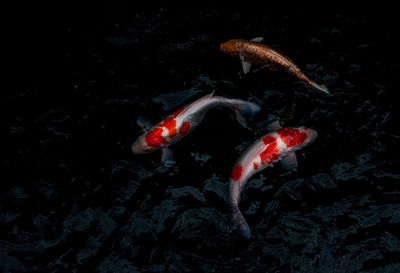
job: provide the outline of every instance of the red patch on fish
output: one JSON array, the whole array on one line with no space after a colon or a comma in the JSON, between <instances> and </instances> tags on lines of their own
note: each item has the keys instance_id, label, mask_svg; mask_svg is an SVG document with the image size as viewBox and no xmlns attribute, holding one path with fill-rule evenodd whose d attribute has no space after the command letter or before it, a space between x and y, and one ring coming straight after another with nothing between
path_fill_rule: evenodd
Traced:
<instances>
[{"instance_id":1,"label":"red patch on fish","mask_svg":"<svg viewBox=\"0 0 400 273\"><path fill-rule=\"evenodd\" d=\"M183 135L187 133L187 132L190 128L190 123L188 122L184 122L181 124L181 128L180 126L179 131L180 135Z\"/></svg>"},{"instance_id":2,"label":"red patch on fish","mask_svg":"<svg viewBox=\"0 0 400 273\"><path fill-rule=\"evenodd\" d=\"M148 146L157 147L163 144L167 143L166 139L162 136L163 130L162 128L156 128L147 133L147 134L145 137L146 143L147 141Z\"/></svg>"},{"instance_id":3,"label":"red patch on fish","mask_svg":"<svg viewBox=\"0 0 400 273\"><path fill-rule=\"evenodd\" d=\"M169 134L169 137L173 137L177 134L176 121L174 118L173 120L172 120L165 124L165 126L168 130Z\"/></svg>"},{"instance_id":4,"label":"red patch on fish","mask_svg":"<svg viewBox=\"0 0 400 273\"><path fill-rule=\"evenodd\" d=\"M253 162L253 166L254 170L257 170L258 169L258 165L257 162Z\"/></svg>"},{"instance_id":5,"label":"red patch on fish","mask_svg":"<svg viewBox=\"0 0 400 273\"><path fill-rule=\"evenodd\" d=\"M177 134L176 124L176 120L171 116L165 118L163 122L159 124L159 127L165 127L168 131L168 136L172 138L173 137Z\"/></svg>"},{"instance_id":6,"label":"red patch on fish","mask_svg":"<svg viewBox=\"0 0 400 273\"><path fill-rule=\"evenodd\" d=\"M162 127L169 123L170 122L174 119L172 116L169 116L165 118L158 126L158 127Z\"/></svg>"},{"instance_id":7,"label":"red patch on fish","mask_svg":"<svg viewBox=\"0 0 400 273\"><path fill-rule=\"evenodd\" d=\"M263 141L265 145L267 145L273 142L275 142L275 137L271 136L272 135L267 135L267 136L263 138Z\"/></svg>"},{"instance_id":8,"label":"red patch on fish","mask_svg":"<svg viewBox=\"0 0 400 273\"><path fill-rule=\"evenodd\" d=\"M269 135L264 138L263 139L264 144L266 145L266 149L261 153L260 154L261 163L264 165L272 163L275 160L279 157L279 152L277 148L277 143L275 137Z\"/></svg>"},{"instance_id":9,"label":"red patch on fish","mask_svg":"<svg viewBox=\"0 0 400 273\"><path fill-rule=\"evenodd\" d=\"M307 138L307 134L306 133L294 128L282 128L277 131L277 132L281 137L282 141L286 144L288 148L297 145L304 143L304 142Z\"/></svg>"},{"instance_id":10,"label":"red patch on fish","mask_svg":"<svg viewBox=\"0 0 400 273\"><path fill-rule=\"evenodd\" d=\"M168 137L171 138L175 137L177 134L176 122L175 117L179 115L184 109L184 107L182 107L171 115L167 117L155 128L149 132L147 134L145 138L146 142L147 142L148 146L157 147L162 145L163 144L167 144L167 140L166 137L163 137L162 134L164 130L162 129L164 128L168 130ZM184 134L185 133L189 130L190 126L189 122L184 122L179 130L180 134Z\"/></svg>"},{"instance_id":11,"label":"red patch on fish","mask_svg":"<svg viewBox=\"0 0 400 273\"><path fill-rule=\"evenodd\" d=\"M235 181L239 180L242 174L243 168L240 164L238 165L236 165L233 170L231 175L231 179L234 181Z\"/></svg>"}]
</instances>

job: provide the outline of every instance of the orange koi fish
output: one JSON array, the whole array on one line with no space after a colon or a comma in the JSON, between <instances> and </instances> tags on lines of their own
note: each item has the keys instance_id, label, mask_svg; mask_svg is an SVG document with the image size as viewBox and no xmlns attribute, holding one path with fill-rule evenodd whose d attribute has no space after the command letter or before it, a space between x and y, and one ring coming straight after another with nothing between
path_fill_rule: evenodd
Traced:
<instances>
[{"instance_id":1,"label":"orange koi fish","mask_svg":"<svg viewBox=\"0 0 400 273\"><path fill-rule=\"evenodd\" d=\"M307 83L317 89L326 93L330 93L326 86L317 84L315 81L309 79L290 58L267 45L260 43L263 39L262 37L258 37L251 40L251 41L240 39L232 39L226 42L220 44L220 50L225 53L234 57L238 57L241 60L244 73L248 73L252 64L271 69L282 69L287 71L296 77L301 81Z\"/></svg>"}]
</instances>

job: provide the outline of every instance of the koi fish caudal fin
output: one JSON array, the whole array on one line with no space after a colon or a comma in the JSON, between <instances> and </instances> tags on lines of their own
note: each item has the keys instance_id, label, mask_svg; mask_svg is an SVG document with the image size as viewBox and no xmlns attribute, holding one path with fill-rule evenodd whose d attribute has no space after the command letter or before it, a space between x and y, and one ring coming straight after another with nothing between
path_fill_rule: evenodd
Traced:
<instances>
[{"instance_id":1,"label":"koi fish caudal fin","mask_svg":"<svg viewBox=\"0 0 400 273\"><path fill-rule=\"evenodd\" d=\"M232 212L234 228L241 234L244 238L249 239L251 238L251 232L249 227L245 219L241 213L237 205L232 205Z\"/></svg>"},{"instance_id":2,"label":"koi fish caudal fin","mask_svg":"<svg viewBox=\"0 0 400 273\"><path fill-rule=\"evenodd\" d=\"M315 82L316 81L311 80L309 81L308 81L310 85L319 90L328 94L330 93L328 89L325 85L320 85Z\"/></svg>"},{"instance_id":3,"label":"koi fish caudal fin","mask_svg":"<svg viewBox=\"0 0 400 273\"><path fill-rule=\"evenodd\" d=\"M235 113L236 117L236 120L243 126L247 128L247 118L252 117L253 117L255 113L259 112L262 109L258 105L251 102L233 99L229 99L229 103L232 105L232 109Z\"/></svg>"}]
</instances>

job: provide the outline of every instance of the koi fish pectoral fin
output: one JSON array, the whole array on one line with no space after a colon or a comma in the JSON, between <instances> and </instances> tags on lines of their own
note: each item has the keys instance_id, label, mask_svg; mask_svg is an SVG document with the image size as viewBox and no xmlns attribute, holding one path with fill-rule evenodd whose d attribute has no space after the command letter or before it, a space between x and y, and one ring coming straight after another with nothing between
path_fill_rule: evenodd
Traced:
<instances>
[{"instance_id":1,"label":"koi fish pectoral fin","mask_svg":"<svg viewBox=\"0 0 400 273\"><path fill-rule=\"evenodd\" d=\"M176 163L173 156L173 150L169 148L163 148L162 151L162 155L161 160L162 164L166 166L167 167L172 167Z\"/></svg>"},{"instance_id":2,"label":"koi fish pectoral fin","mask_svg":"<svg viewBox=\"0 0 400 273\"><path fill-rule=\"evenodd\" d=\"M143 131L149 131L152 126L153 126L154 122L150 118L142 116L139 116L137 120L137 124L141 127Z\"/></svg>"},{"instance_id":3,"label":"koi fish pectoral fin","mask_svg":"<svg viewBox=\"0 0 400 273\"><path fill-rule=\"evenodd\" d=\"M250 71L251 65L252 64L246 61L242 61L241 64L242 64L243 72L246 74Z\"/></svg>"},{"instance_id":4,"label":"koi fish pectoral fin","mask_svg":"<svg viewBox=\"0 0 400 273\"><path fill-rule=\"evenodd\" d=\"M245 60L246 59L242 56L244 55L239 55L239 59L240 58L243 70L244 73L247 74L249 72L252 65L252 64Z\"/></svg>"},{"instance_id":5,"label":"koi fish pectoral fin","mask_svg":"<svg viewBox=\"0 0 400 273\"><path fill-rule=\"evenodd\" d=\"M286 169L290 170L298 167L297 159L296 154L293 152L289 152L281 161L281 165Z\"/></svg>"},{"instance_id":6,"label":"koi fish pectoral fin","mask_svg":"<svg viewBox=\"0 0 400 273\"><path fill-rule=\"evenodd\" d=\"M252 118L256 112L257 113L261 108L257 104L250 102L245 102L237 100L232 100L233 104L233 108L231 109L235 112L236 118L236 119L240 124L246 128L248 128L247 127L248 121L247 123L248 118Z\"/></svg>"},{"instance_id":7,"label":"koi fish pectoral fin","mask_svg":"<svg viewBox=\"0 0 400 273\"><path fill-rule=\"evenodd\" d=\"M279 120L274 120L276 121L273 121L267 125L267 129L270 131L276 131L282 128L282 127Z\"/></svg>"},{"instance_id":8,"label":"koi fish pectoral fin","mask_svg":"<svg viewBox=\"0 0 400 273\"><path fill-rule=\"evenodd\" d=\"M265 40L264 39L263 37L258 37L251 39L251 41L259 43L261 43Z\"/></svg>"},{"instance_id":9,"label":"koi fish pectoral fin","mask_svg":"<svg viewBox=\"0 0 400 273\"><path fill-rule=\"evenodd\" d=\"M236 113L236 119L243 127L248 128L248 122L246 118L238 112L234 112Z\"/></svg>"}]
</instances>

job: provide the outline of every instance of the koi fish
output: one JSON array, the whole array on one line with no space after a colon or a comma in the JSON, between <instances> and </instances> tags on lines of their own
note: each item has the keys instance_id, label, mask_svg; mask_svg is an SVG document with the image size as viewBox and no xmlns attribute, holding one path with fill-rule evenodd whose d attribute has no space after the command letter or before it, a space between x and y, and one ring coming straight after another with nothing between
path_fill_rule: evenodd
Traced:
<instances>
[{"instance_id":1,"label":"koi fish","mask_svg":"<svg viewBox=\"0 0 400 273\"><path fill-rule=\"evenodd\" d=\"M318 134L315 130L304 127L294 128L282 128L277 121L273 126L274 131L266 135L259 139L242 153L234 167L230 179L230 199L234 225L237 230L246 238L251 238L251 231L245 219L239 209L240 194L246 183L255 173L259 172L267 167L280 160L285 168L292 168L297 166L297 161L295 151L299 150L314 141Z\"/></svg>"},{"instance_id":2,"label":"koi fish","mask_svg":"<svg viewBox=\"0 0 400 273\"><path fill-rule=\"evenodd\" d=\"M191 132L201 122L208 110L217 107L227 107L231 109L235 112L237 121L241 124L246 127L246 120L244 116L252 115L260 110L259 106L251 102L218 96L214 96L214 92L211 93L176 111L151 128L142 120L138 119L138 124L143 127L148 127L146 132L140 136L138 138L132 145L132 151L136 154L146 154L161 149L162 151L162 162L167 165L168 164L174 164L172 150L168 147L176 143Z\"/></svg>"},{"instance_id":3,"label":"koi fish","mask_svg":"<svg viewBox=\"0 0 400 273\"><path fill-rule=\"evenodd\" d=\"M242 63L242 66L244 73L248 73L252 64L268 68L272 70L277 69L282 69L287 71L296 77L301 81L309 84L313 87L326 93L330 93L326 86L317 84L315 81L309 79L299 68L293 61L283 54L272 48L267 45L261 43L263 40L262 36L249 41L241 39L232 39L220 44L220 50L225 53L234 57L239 57Z\"/></svg>"}]
</instances>

